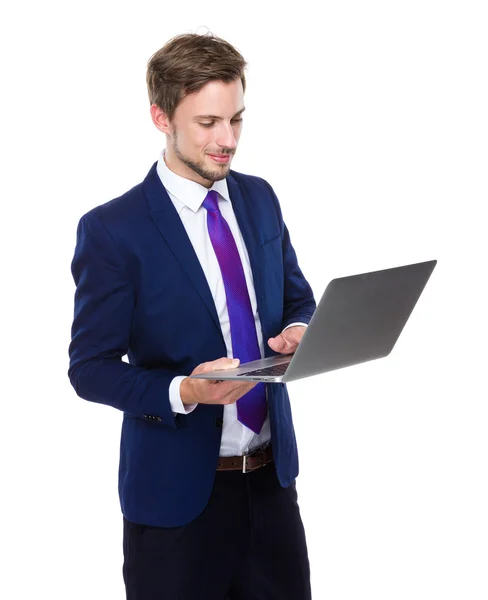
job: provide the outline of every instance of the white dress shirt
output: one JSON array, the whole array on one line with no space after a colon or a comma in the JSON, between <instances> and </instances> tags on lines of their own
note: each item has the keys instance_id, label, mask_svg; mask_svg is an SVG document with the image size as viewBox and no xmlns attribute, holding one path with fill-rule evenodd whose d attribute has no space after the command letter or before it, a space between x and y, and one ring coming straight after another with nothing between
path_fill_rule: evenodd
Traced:
<instances>
[{"instance_id":1,"label":"white dress shirt","mask_svg":"<svg viewBox=\"0 0 488 600\"><path fill-rule=\"evenodd\" d=\"M219 264L208 233L206 217L208 212L202 205L209 189L198 183L185 178L171 171L164 161L164 149L157 163L157 172L180 218L201 265L209 286L215 305L227 351L227 358L233 358L230 326L224 286ZM269 415L266 419L259 436L238 421L236 404L224 405L224 412L220 456L230 456L243 455L264 444L270 439ZM228 190L227 183L224 179L215 182L210 189L217 191L219 195L219 209L227 222L235 240L243 268L254 318L261 357L264 357L263 339L252 275L248 253L236 220ZM177 376L172 380L169 390L169 398L173 412L184 414L196 409L198 404L184 406L180 394L180 385L185 376Z\"/></svg>"}]
</instances>

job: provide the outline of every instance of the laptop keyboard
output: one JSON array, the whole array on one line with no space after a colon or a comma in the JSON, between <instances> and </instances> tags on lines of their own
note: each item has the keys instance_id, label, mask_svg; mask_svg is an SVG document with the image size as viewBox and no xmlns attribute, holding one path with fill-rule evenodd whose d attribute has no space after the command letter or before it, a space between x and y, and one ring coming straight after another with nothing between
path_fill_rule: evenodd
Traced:
<instances>
[{"instance_id":1,"label":"laptop keyboard","mask_svg":"<svg viewBox=\"0 0 488 600\"><path fill-rule=\"evenodd\" d=\"M283 375L287 368L289 363L283 363L281 364L267 367L239 374L238 376L262 376L260 375L269 376L276 376Z\"/></svg>"}]
</instances>

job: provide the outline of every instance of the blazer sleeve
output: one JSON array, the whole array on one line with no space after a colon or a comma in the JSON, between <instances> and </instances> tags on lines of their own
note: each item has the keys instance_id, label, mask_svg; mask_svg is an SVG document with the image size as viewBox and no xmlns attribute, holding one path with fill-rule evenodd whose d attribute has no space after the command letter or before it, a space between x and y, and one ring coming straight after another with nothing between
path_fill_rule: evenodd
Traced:
<instances>
[{"instance_id":1,"label":"blazer sleeve","mask_svg":"<svg viewBox=\"0 0 488 600\"><path fill-rule=\"evenodd\" d=\"M70 361L68 375L77 395L87 400L112 406L129 414L175 428L177 424L169 402L169 386L175 375L181 375L161 368L147 369L128 364L121 359L128 352L135 301L135 290L127 269L111 236L93 210L82 217L78 225L76 246L71 268L76 287L73 325L69 354Z\"/></svg>"}]
</instances>

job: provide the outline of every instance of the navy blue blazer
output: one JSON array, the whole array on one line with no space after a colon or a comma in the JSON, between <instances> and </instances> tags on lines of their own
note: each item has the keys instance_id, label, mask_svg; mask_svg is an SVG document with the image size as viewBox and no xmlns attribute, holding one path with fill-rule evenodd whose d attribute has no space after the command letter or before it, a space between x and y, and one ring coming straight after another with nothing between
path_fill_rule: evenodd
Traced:
<instances>
[{"instance_id":1,"label":"navy blue blazer","mask_svg":"<svg viewBox=\"0 0 488 600\"><path fill-rule=\"evenodd\" d=\"M214 303L203 271L179 217L157 173L155 162L144 181L123 195L91 210L79 222L72 271L76 286L69 370L70 381L79 396L87 400L113 406L123 412L119 475L119 490L122 512L128 520L146 525L170 527L188 523L203 511L211 493L218 460L222 429L223 405L201 405L187 415L173 415L168 396L170 382L176 375L189 375L198 364L226 356L226 349ZM265 341L280 333L286 325L296 321L308 323L315 309L313 294L298 265L275 193L267 182L260 178L231 171L227 178L230 197L249 255L267 356L274 354ZM289 400L285 384L270 384L267 391L273 449L278 476L282 486L291 485L298 473L298 456ZM121 361L127 353L129 362Z\"/></svg>"}]
</instances>

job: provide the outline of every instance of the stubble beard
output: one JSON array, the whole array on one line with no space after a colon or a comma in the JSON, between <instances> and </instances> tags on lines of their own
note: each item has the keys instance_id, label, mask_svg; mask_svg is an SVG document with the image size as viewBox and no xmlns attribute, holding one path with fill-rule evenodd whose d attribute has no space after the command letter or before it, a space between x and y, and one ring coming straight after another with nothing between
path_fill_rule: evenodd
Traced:
<instances>
[{"instance_id":1,"label":"stubble beard","mask_svg":"<svg viewBox=\"0 0 488 600\"><path fill-rule=\"evenodd\" d=\"M177 136L177 132L174 132L172 139L173 150L178 159L194 172L204 179L213 182L222 180L226 178L230 170L230 163L224 164L214 170L207 169L203 161L195 162L183 155L178 145Z\"/></svg>"}]
</instances>

